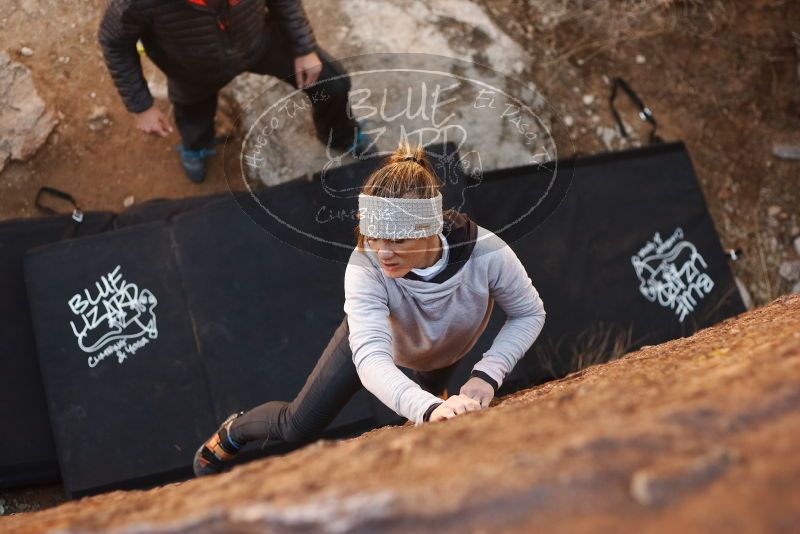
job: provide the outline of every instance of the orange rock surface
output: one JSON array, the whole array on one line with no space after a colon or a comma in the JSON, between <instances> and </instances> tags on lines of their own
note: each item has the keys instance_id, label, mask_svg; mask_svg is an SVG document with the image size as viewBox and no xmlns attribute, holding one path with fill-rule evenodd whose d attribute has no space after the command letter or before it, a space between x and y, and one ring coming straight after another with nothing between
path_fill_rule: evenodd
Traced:
<instances>
[{"instance_id":1,"label":"orange rock surface","mask_svg":"<svg viewBox=\"0 0 800 534\"><path fill-rule=\"evenodd\" d=\"M490 409L437 424L383 428L351 440L338 442L320 441L291 454L254 461L221 475L175 483L145 491L118 491L66 503L51 509L0 518L0 531L17 532L65 531L72 532L341 532L346 531L435 532L621 532L799 532L800 524L800 295L785 297L688 337L633 352L623 358L499 400Z\"/></svg>"}]
</instances>

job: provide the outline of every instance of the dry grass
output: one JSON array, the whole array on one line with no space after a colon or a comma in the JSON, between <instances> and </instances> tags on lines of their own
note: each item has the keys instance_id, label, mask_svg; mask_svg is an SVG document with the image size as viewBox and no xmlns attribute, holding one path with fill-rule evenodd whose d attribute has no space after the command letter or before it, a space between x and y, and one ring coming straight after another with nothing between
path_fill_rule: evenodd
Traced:
<instances>
[{"instance_id":1,"label":"dry grass","mask_svg":"<svg viewBox=\"0 0 800 534\"><path fill-rule=\"evenodd\" d=\"M601 53L613 51L624 43L637 41L679 31L710 37L735 20L736 14L733 2L726 0L703 1L699 0L653 0L649 1L623 0L562 0L554 2L543 2L530 0L528 4L528 22L540 45L534 55L541 58L540 67L551 68L576 57L586 61ZM569 39L562 38L564 33L570 33Z\"/></svg>"},{"instance_id":2,"label":"dry grass","mask_svg":"<svg viewBox=\"0 0 800 534\"><path fill-rule=\"evenodd\" d=\"M573 372L579 371L591 366L616 359L629 352L635 345L630 327L622 327L613 324L598 322L572 338L563 337L556 341L549 340L534 345L533 350L536 357L542 368L554 378L559 378Z\"/></svg>"},{"instance_id":3,"label":"dry grass","mask_svg":"<svg viewBox=\"0 0 800 534\"><path fill-rule=\"evenodd\" d=\"M631 326L625 327L612 323L598 322L573 337L562 337L555 341L549 339L536 342L532 348L533 353L540 365L554 380L592 366L617 359L634 350L648 341L644 339L633 339L633 330ZM716 301L702 307L697 314L689 317L687 324L690 332L695 332L713 323L721 307L728 303L737 291L736 285L731 285Z\"/></svg>"}]
</instances>

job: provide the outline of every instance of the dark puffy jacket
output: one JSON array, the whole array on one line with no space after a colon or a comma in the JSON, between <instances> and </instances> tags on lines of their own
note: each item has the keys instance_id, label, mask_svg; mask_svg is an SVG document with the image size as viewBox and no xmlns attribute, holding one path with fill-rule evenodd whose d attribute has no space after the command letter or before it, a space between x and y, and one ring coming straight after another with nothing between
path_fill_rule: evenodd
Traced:
<instances>
[{"instance_id":1,"label":"dark puffy jacket","mask_svg":"<svg viewBox=\"0 0 800 534\"><path fill-rule=\"evenodd\" d=\"M290 46L296 57L312 52L317 44L300 0L223 0L218 11L186 0L110 0L100 26L98 36L106 63L116 86L128 110L132 112L140 112L152 107L153 100L143 75L136 47L137 40L141 39L149 58L170 77L190 82L213 83L229 79L248 68L249 63L259 56L269 44L266 31L266 7L270 17L276 17L290 40Z\"/></svg>"}]
</instances>

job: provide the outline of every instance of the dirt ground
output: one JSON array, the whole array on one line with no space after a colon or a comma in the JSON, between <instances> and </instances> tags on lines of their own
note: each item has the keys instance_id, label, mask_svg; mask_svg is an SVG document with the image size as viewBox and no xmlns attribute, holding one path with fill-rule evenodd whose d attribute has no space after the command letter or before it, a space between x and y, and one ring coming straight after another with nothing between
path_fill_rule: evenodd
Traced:
<instances>
[{"instance_id":1,"label":"dirt ground","mask_svg":"<svg viewBox=\"0 0 800 534\"><path fill-rule=\"evenodd\" d=\"M618 76L628 81L654 113L664 140L684 140L693 158L709 208L724 247L741 249L744 255L731 266L759 305L789 291L792 284L777 274L782 261L799 259L791 241L800 235L800 161L782 160L772 156L773 143L800 144L800 85L798 59L789 31L800 31L800 3L789 0L692 1L564 0L519 2L494 0L480 2L495 22L530 53L532 59L524 75L537 84L564 121L571 119L570 138L558 142L573 143L577 152L593 153L611 148L603 142L605 132L597 126L611 121L607 102L611 79ZM0 220L38 215L32 201L40 185L51 185L71 192L87 210L121 210L125 199L173 198L227 191L221 158L214 159L206 182L197 186L184 179L172 146L180 142L176 134L164 140L136 133L110 79L95 40L103 0L60 2L53 0L12 0L0 3L0 48L31 68L40 96L59 111L60 124L34 158L26 162L9 164L0 174ZM0 492L0 504L7 513L50 506L60 501L60 486ZM777 437L773 443L751 436L752 446L765 454L781 454L786 444L772 423L765 425L764 435ZM626 121L634 126L639 139L646 138L648 129L622 97L619 104ZM105 107L111 124L96 131L89 128L89 116L99 107ZM769 474L771 464L759 475L773 490L791 480ZM799 429L796 415L784 421L786 434ZM29 58L18 53L24 45L34 50ZM593 402L600 407L611 400L598 397ZM641 380L658 382L656 371ZM722 501L710 500L714 506L730 507ZM589 394L577 388L572 395L579 397ZM467 429L463 435L485 439ZM680 508L689 518L689 503ZM434 449L444 443L433 439Z\"/></svg>"},{"instance_id":2,"label":"dirt ground","mask_svg":"<svg viewBox=\"0 0 800 534\"><path fill-rule=\"evenodd\" d=\"M481 2L496 22L531 54L530 77L563 115L573 117L572 139L578 152L591 153L607 150L596 124L611 124L608 81L618 76L627 81L656 116L659 135L666 141L683 140L691 154L708 207L724 247L743 250L743 256L731 266L752 294L757 305L789 291L792 284L778 276L778 268L782 261L798 259L791 242L800 234L800 161L782 160L772 156L773 143L800 144L800 58L792 41L791 31L800 32L800 3L782 0L696 1L665 0L650 2L603 0L592 2L565 0L527 2L527 9L510 0L494 0ZM624 120L634 126L639 138L646 141L650 126L639 119L624 95L617 98ZM584 96L594 97L591 105L584 104Z\"/></svg>"},{"instance_id":3,"label":"dirt ground","mask_svg":"<svg viewBox=\"0 0 800 534\"><path fill-rule=\"evenodd\" d=\"M563 119L571 122L571 139L559 139L559 143L573 143L576 151L587 154L620 147L603 143L609 133L598 124L612 124L608 105L609 81L618 76L628 81L654 113L664 140L684 140L692 156L713 219L724 247L743 250L743 257L732 266L759 305L789 291L793 284L777 274L782 261L799 259L791 241L800 235L800 160L781 160L772 155L773 143L800 144L800 79L791 30L800 31L800 4L789 0L648 1L610 0L591 2L560 0L521 2L494 0L481 3L496 23L531 54L525 76L536 84ZM122 210L124 199L173 198L227 191L221 157L213 161L206 183L195 185L185 180L172 147L180 142L176 133L164 140L136 133L109 77L95 39L103 0L84 1L78 11L73 3L44 0L13 0L0 4L0 47L31 68L40 95L60 112L60 124L36 156L28 162L10 164L0 175L0 220L38 215L32 201L40 185L51 185L71 192L86 209ZM649 128L636 117L636 110L621 97L619 108L639 139L646 139ZM99 106L107 109L110 125L97 131L90 129L88 118ZM18 53L24 45L34 50L29 58ZM169 104L162 100L158 104L169 111Z\"/></svg>"},{"instance_id":4,"label":"dirt ground","mask_svg":"<svg viewBox=\"0 0 800 534\"><path fill-rule=\"evenodd\" d=\"M91 0L87 2L52 2L45 0L14 0L0 4L0 49L7 49L12 58L25 64L31 69L40 96L58 110L60 123L36 156L27 162L12 163L0 173L0 220L40 215L32 203L40 186L48 185L70 192L79 202L84 210L122 211L125 198L132 196L136 203L155 198L176 198L228 191L222 170L222 157L213 159L207 180L201 184L190 183L184 176L173 147L181 142L176 132L164 139L142 134L134 129L132 117L126 111L106 69L96 37L104 0ZM110 124L98 130L91 130L89 118L97 107L106 108ZM23 46L31 48L34 54L27 58L18 53ZM168 102L159 98L156 103L165 111L172 112Z\"/></svg>"},{"instance_id":5,"label":"dirt ground","mask_svg":"<svg viewBox=\"0 0 800 534\"><path fill-rule=\"evenodd\" d=\"M492 408L444 422L420 426L386 427L347 441L321 441L288 455L257 460L212 477L176 483L145 491L117 491L68 503L50 509L0 518L0 529L17 533L57 530L64 532L375 532L530 532L534 529L551 532L797 532L800 527L800 462L796 452L800 444L800 295L787 296L691 336L633 352L622 358L496 401Z\"/></svg>"}]
</instances>

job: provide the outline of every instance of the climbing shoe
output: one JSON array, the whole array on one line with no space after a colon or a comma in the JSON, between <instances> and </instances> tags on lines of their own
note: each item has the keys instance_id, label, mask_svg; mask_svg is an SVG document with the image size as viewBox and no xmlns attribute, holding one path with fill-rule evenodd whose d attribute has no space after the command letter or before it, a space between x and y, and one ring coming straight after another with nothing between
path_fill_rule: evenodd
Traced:
<instances>
[{"instance_id":1,"label":"climbing shoe","mask_svg":"<svg viewBox=\"0 0 800 534\"><path fill-rule=\"evenodd\" d=\"M361 122L356 122L355 136L346 142L332 142L331 147L335 149L350 153L357 159L365 156L369 156L378 153L377 147L374 138L365 132L365 125Z\"/></svg>"},{"instance_id":2,"label":"climbing shoe","mask_svg":"<svg viewBox=\"0 0 800 534\"><path fill-rule=\"evenodd\" d=\"M216 155L216 149L210 148L195 150L188 150L179 144L176 148L180 155L181 164L186 175L192 182L201 183L206 176L208 167L207 158Z\"/></svg>"},{"instance_id":3,"label":"climbing shoe","mask_svg":"<svg viewBox=\"0 0 800 534\"><path fill-rule=\"evenodd\" d=\"M229 430L231 423L237 418L241 416L245 412L239 412L230 415L220 426L214 434L204 443L200 447L195 453L193 463L193 468L195 476L199 477L222 472L226 463L233 459L241 449L242 445L238 443L230 437Z\"/></svg>"},{"instance_id":4,"label":"climbing shoe","mask_svg":"<svg viewBox=\"0 0 800 534\"><path fill-rule=\"evenodd\" d=\"M363 156L369 156L378 152L375 140L371 136L364 132L364 127L362 123L358 123L357 132L352 147L352 152L355 157L359 158Z\"/></svg>"}]
</instances>

